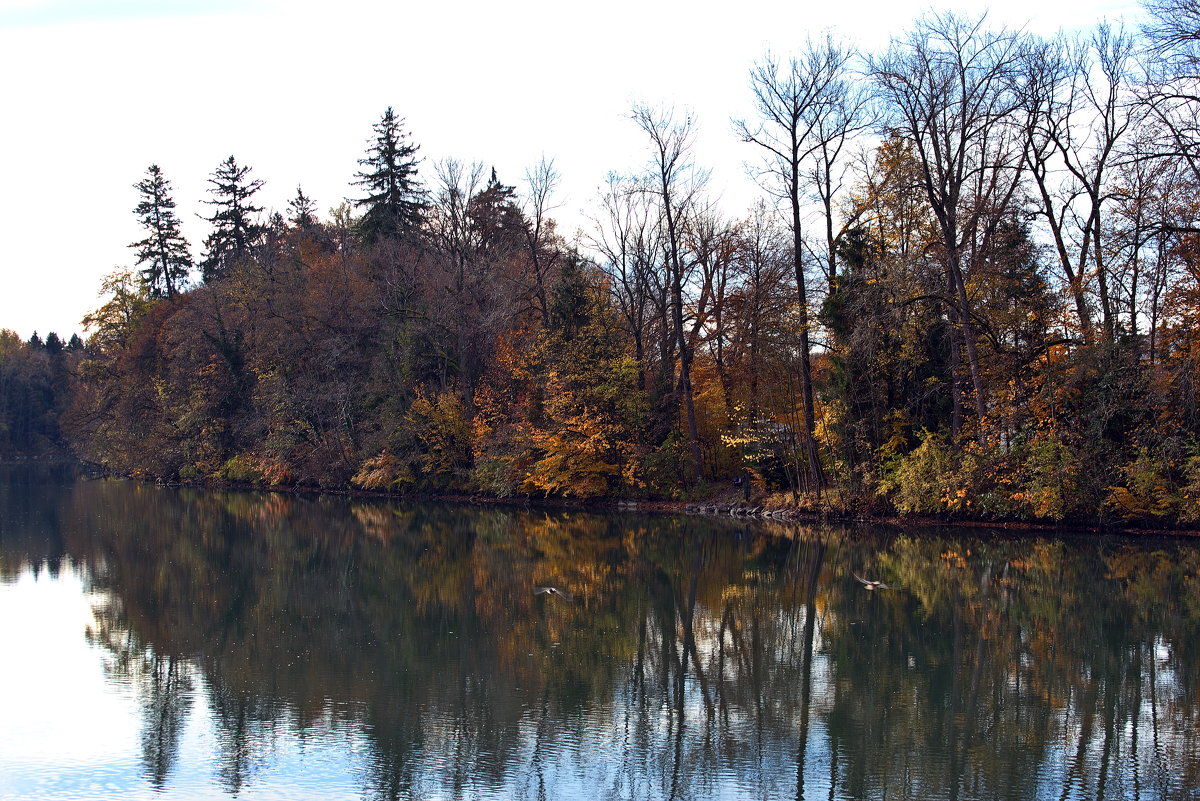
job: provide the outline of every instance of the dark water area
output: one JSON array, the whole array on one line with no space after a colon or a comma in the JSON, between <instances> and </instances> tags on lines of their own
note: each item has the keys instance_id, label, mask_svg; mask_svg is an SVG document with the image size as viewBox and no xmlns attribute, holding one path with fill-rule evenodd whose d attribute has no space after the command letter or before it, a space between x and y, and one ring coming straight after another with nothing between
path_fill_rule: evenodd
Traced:
<instances>
[{"instance_id":1,"label":"dark water area","mask_svg":"<svg viewBox=\"0 0 1200 801\"><path fill-rule=\"evenodd\" d=\"M739 799L1200 799L1200 550L1192 540L1010 536L976 530L812 527L668 517L470 508L272 494L214 492L78 477L68 468L0 467L0 798ZM855 575L889 587L868 589Z\"/></svg>"}]
</instances>

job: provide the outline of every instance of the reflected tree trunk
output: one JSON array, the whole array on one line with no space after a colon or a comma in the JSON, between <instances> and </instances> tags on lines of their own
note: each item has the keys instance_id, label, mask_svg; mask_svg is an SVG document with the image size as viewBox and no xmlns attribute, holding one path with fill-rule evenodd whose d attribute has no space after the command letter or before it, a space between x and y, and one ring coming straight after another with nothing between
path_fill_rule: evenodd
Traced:
<instances>
[{"instance_id":1,"label":"reflected tree trunk","mask_svg":"<svg viewBox=\"0 0 1200 801\"><path fill-rule=\"evenodd\" d=\"M807 755L811 702L812 678L812 666L814 647L816 610L815 603L818 584L826 550L824 542L820 542L816 545L810 561L806 584L805 609L805 619L802 637L802 653L800 727L798 738L797 779L796 798L801 801L805 798L805 784L804 777Z\"/></svg>"},{"instance_id":2,"label":"reflected tree trunk","mask_svg":"<svg viewBox=\"0 0 1200 801\"><path fill-rule=\"evenodd\" d=\"M178 756L179 742L188 712L191 684L183 663L174 656L163 657L152 656L150 667L150 685L146 701L142 738L142 752L144 769L151 784L159 790L163 789Z\"/></svg>"},{"instance_id":3,"label":"reflected tree trunk","mask_svg":"<svg viewBox=\"0 0 1200 801\"><path fill-rule=\"evenodd\" d=\"M1094 676L1089 676L1087 686L1082 699L1080 713L1082 718L1075 756L1069 768L1063 778L1063 787L1060 799L1064 801L1070 796L1071 787L1076 778L1081 776L1086 762L1086 755L1088 743L1091 739L1098 696L1098 681Z\"/></svg>"}]
</instances>

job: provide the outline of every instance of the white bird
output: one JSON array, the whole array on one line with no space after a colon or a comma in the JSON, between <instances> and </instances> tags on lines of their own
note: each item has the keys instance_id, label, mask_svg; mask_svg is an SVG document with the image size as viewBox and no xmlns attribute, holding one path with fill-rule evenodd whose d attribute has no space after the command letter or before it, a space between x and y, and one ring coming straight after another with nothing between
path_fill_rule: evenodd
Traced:
<instances>
[{"instance_id":1,"label":"white bird","mask_svg":"<svg viewBox=\"0 0 1200 801\"><path fill-rule=\"evenodd\" d=\"M868 580L861 577L856 574L853 574L855 579L864 585L865 589L872 591L882 589L890 589L889 585L877 580Z\"/></svg>"},{"instance_id":2,"label":"white bird","mask_svg":"<svg viewBox=\"0 0 1200 801\"><path fill-rule=\"evenodd\" d=\"M536 587L534 590L534 594L544 594L555 595L561 597L565 600L569 601L573 600L573 596L569 593L563 591L551 586L552 587Z\"/></svg>"}]
</instances>

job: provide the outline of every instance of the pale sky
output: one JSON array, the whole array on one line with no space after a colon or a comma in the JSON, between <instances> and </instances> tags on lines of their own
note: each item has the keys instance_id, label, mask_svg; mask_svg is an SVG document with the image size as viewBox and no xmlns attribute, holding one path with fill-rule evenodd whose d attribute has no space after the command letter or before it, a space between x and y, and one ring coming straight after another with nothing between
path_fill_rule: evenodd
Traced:
<instances>
[{"instance_id":1,"label":"pale sky","mask_svg":"<svg viewBox=\"0 0 1200 801\"><path fill-rule=\"evenodd\" d=\"M199 219L212 170L231 153L267 185L256 197L266 207L283 210L299 184L323 211L358 193L350 184L375 123L389 104L402 118L423 159L420 176L432 183L434 161L448 157L494 165L502 182L519 186L525 170L545 154L563 177L558 215L572 230L592 206L608 172L638 169L646 159L645 141L627 115L633 102L692 108L701 126L694 159L709 169L729 215L743 214L755 191L743 166L758 155L734 137L729 119L750 114L749 68L767 50L785 57L826 29L875 51L931 7L927 2L836 2L621 0L592 4L528 0L407 3L350 0L0 0L0 325L21 335L82 332L79 320L97 305L100 278L116 266L134 264L130 243L144 236L131 210L139 200L133 185L156 162L169 180L195 258L209 226ZM993 6L990 20L1042 34L1123 18L1136 23L1137 4L1128 0L1018 0ZM972 0L935 8L977 13L988 4Z\"/></svg>"}]
</instances>

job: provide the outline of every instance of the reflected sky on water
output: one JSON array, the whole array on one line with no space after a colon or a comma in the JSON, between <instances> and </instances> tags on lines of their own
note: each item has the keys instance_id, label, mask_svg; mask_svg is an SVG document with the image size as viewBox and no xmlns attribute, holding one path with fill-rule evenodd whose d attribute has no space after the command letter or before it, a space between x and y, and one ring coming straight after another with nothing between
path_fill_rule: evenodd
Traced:
<instances>
[{"instance_id":1,"label":"reflected sky on water","mask_svg":"<svg viewBox=\"0 0 1200 801\"><path fill-rule=\"evenodd\" d=\"M876 528L792 527L665 517L468 508L273 494L210 492L73 476L72 471L0 467L0 679L7 698L0 735L0 798L609 798L1170 799L1199 797L1200 555L1191 540L1017 537L957 528L923 532ZM871 591L855 575L891 586Z\"/></svg>"}]
</instances>

